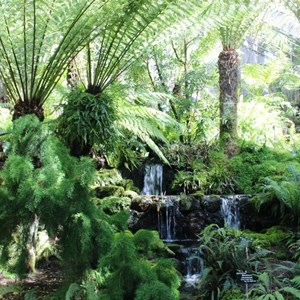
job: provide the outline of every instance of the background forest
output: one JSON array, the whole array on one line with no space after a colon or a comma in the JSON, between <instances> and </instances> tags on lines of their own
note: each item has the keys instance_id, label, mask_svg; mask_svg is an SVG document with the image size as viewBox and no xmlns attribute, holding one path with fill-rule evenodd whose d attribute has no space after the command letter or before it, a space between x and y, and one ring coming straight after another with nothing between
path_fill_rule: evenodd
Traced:
<instances>
[{"instance_id":1,"label":"background forest","mask_svg":"<svg viewBox=\"0 0 300 300\"><path fill-rule=\"evenodd\" d=\"M238 299L300 299L300 238L299 234L300 200L300 68L300 0L281 1L253 0L214 0L204 1L188 0L65 0L61 1L25 0L7 0L0 3L0 251L0 299L108 299L113 300ZM256 218L260 220L256 230L241 230L218 224L210 224L197 233L198 246L205 255L205 268L192 291L182 290L183 281L173 249L177 247L163 243L157 230L130 230L132 204L140 200L140 181L146 164L160 163L169 174L161 194L180 195L185 199L213 194L220 195L247 194ZM246 287L236 277L237 269L254 274L257 282ZM53 276L44 277L47 269Z\"/></svg>"}]
</instances>

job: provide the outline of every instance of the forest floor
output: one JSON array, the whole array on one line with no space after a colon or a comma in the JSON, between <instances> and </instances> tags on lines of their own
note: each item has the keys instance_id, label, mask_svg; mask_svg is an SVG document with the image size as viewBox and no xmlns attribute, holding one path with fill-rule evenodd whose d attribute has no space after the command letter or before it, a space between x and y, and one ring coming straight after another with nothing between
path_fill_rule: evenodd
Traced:
<instances>
[{"instance_id":1,"label":"forest floor","mask_svg":"<svg viewBox=\"0 0 300 300\"><path fill-rule=\"evenodd\" d=\"M37 269L35 273L29 274L25 279L21 280L9 277L4 275L0 272L0 299L11 300L21 300L25 299L25 295L27 294L28 299L32 299L45 300L50 298L50 296L62 286L62 276L61 272L60 267L55 264L49 264L48 266L42 269ZM34 294L35 298L30 298L29 295Z\"/></svg>"}]
</instances>

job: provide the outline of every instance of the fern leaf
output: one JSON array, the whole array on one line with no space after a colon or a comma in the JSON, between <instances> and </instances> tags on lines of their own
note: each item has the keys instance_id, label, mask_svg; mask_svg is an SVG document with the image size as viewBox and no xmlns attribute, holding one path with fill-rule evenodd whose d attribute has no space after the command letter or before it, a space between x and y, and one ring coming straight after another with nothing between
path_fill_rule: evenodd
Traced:
<instances>
[{"instance_id":1,"label":"fern leaf","mask_svg":"<svg viewBox=\"0 0 300 300\"><path fill-rule=\"evenodd\" d=\"M298 276L294 277L291 281L291 282L296 288L300 289L300 276Z\"/></svg>"},{"instance_id":2,"label":"fern leaf","mask_svg":"<svg viewBox=\"0 0 300 300\"><path fill-rule=\"evenodd\" d=\"M289 294L293 295L296 299L300 299L300 290L296 288L292 287L284 287L279 290L281 290Z\"/></svg>"}]
</instances>

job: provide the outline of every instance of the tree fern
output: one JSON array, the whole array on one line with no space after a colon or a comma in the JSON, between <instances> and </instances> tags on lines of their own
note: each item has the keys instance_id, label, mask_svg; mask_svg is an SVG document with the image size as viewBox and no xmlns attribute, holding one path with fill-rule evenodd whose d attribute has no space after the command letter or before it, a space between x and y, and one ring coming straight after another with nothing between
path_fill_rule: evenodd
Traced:
<instances>
[{"instance_id":1,"label":"tree fern","mask_svg":"<svg viewBox=\"0 0 300 300\"><path fill-rule=\"evenodd\" d=\"M88 43L85 57L87 70L87 74L81 73L81 81L85 84L87 91L94 93L99 93L106 89L110 84L116 80L121 73L125 71L142 52L158 35L167 26L176 20L175 6L176 1L169 0L161 1L154 1L144 0L140 1L116 0L111 0L109 6L105 7L99 17L106 19L99 31L99 36L95 39L93 43ZM113 16L107 19L107 15Z\"/></svg>"},{"instance_id":2,"label":"tree fern","mask_svg":"<svg viewBox=\"0 0 300 300\"><path fill-rule=\"evenodd\" d=\"M41 108L63 73L70 59L80 50L82 46L93 38L93 33L100 21L93 12L97 10L101 10L105 5L107 1L94 0L86 1L54 1L46 2L41 0L25 1L10 0L0 3L0 28L1 32L0 43L0 73L10 100L16 105L15 112L15 117L27 113L33 112L43 118Z\"/></svg>"}]
</instances>

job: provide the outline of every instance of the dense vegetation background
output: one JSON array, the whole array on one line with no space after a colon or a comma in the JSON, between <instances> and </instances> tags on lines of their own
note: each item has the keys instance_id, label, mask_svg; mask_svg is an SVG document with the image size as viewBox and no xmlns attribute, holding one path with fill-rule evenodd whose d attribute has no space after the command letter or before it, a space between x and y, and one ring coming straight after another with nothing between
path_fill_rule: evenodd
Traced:
<instances>
[{"instance_id":1,"label":"dense vegetation background","mask_svg":"<svg viewBox=\"0 0 300 300\"><path fill-rule=\"evenodd\" d=\"M264 228L259 232L241 231L212 224L199 233L200 245L206 255L206 268L192 297L196 299L300 299L300 240L299 236L300 190L299 90L300 86L299 63L300 1L239 1L213 0L209 1L159 0L70 0L46 2L41 0L8 0L0 4L0 208L1 273L22 278L50 263L56 262L63 278L58 291L49 290L45 295L21 289L16 285L0 286L0 297L17 299L179 299L180 276L170 250L160 239L157 231L140 230L133 233L128 230L129 207L138 190L131 179L122 178L121 174L133 174L150 162L161 162L172 174L167 190L168 194L252 194L250 203L267 216L271 215L276 221L275 227ZM247 292L235 277L236 270L246 270L256 274L258 281Z\"/></svg>"}]
</instances>

